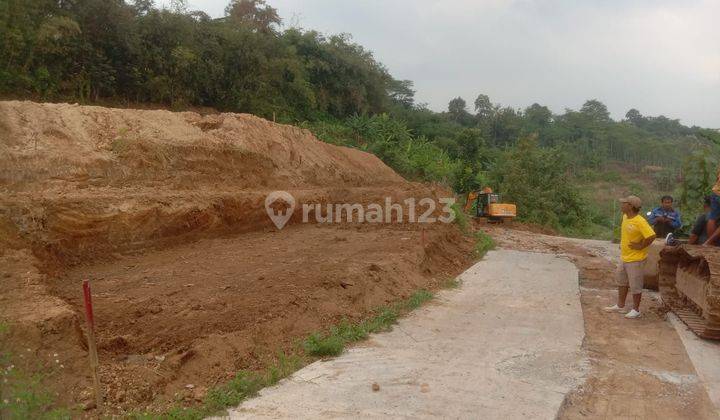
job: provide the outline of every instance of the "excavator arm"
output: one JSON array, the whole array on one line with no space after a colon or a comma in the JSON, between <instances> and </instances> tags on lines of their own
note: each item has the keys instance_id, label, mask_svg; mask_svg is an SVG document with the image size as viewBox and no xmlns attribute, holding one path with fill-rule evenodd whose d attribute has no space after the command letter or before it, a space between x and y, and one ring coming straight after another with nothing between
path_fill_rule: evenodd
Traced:
<instances>
[{"instance_id":1,"label":"excavator arm","mask_svg":"<svg viewBox=\"0 0 720 420\"><path fill-rule=\"evenodd\" d=\"M464 213L469 213L472 208L473 204L476 200L478 196L478 192L472 191L467 194L466 204L465 202Z\"/></svg>"}]
</instances>

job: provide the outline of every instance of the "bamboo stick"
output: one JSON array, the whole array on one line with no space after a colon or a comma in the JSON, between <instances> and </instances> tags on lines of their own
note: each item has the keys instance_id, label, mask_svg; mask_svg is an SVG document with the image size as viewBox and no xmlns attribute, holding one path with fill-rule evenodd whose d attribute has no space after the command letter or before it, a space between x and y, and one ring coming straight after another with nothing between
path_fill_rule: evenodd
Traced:
<instances>
[{"instance_id":1,"label":"bamboo stick","mask_svg":"<svg viewBox=\"0 0 720 420\"><path fill-rule=\"evenodd\" d=\"M94 333L94 319L90 285L88 280L83 280L83 289L87 330L90 367L93 379L96 401L96 406L98 410L101 408L103 399L102 391L98 373L99 361L97 351L96 341Z\"/></svg>"}]
</instances>

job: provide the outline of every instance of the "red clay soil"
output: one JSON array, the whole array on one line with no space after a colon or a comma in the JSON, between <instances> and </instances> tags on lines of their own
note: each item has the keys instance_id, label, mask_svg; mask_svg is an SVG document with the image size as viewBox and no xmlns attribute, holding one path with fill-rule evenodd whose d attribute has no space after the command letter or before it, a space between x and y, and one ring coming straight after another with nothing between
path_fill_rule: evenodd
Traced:
<instances>
[{"instance_id":1,"label":"red clay soil","mask_svg":"<svg viewBox=\"0 0 720 420\"><path fill-rule=\"evenodd\" d=\"M57 392L59 405L87 404L92 400L81 301L81 280L92 281L101 364L100 374L107 396L106 414L164 406L178 400L190 405L211 387L226 381L238 370L263 368L281 350L289 350L310 332L321 330L344 318L355 319L369 315L375 308L404 298L419 288L432 288L463 270L471 261L472 241L450 224L302 224L297 209L287 228L277 232L265 212L264 201L268 191L283 190L291 192L299 203L382 203L387 196L397 203L406 198L439 197L448 195L442 188L407 182L371 154L322 143L305 130L276 124L249 115L225 114L206 116L188 112L147 111L10 101L0 103L0 319L11 327L3 347L12 351L19 366L50 373L45 385Z\"/></svg>"}]
</instances>

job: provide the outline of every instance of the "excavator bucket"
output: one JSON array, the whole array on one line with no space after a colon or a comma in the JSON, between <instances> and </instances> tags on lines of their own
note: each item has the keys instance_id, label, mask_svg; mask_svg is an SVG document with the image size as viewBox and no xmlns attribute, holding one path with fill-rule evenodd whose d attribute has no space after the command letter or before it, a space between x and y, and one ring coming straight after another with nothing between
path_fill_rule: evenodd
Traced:
<instances>
[{"instance_id":1,"label":"excavator bucket","mask_svg":"<svg viewBox=\"0 0 720 420\"><path fill-rule=\"evenodd\" d=\"M720 340L720 250L716 247L704 247L693 245L678 245L676 246L665 246L660 253L660 259L658 265L658 283L664 302L668 304L672 310L692 331L700 337L708 339Z\"/></svg>"}]
</instances>

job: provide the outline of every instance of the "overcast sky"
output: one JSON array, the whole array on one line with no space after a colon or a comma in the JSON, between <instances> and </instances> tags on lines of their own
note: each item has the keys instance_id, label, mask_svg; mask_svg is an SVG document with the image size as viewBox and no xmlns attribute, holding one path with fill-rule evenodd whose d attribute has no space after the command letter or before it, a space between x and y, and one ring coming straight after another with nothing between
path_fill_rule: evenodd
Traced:
<instances>
[{"instance_id":1,"label":"overcast sky","mask_svg":"<svg viewBox=\"0 0 720 420\"><path fill-rule=\"evenodd\" d=\"M485 93L496 103L519 108L538 102L559 113L566 108L578 109L586 99L597 98L606 104L615 119L621 119L629 108L638 108L643 115L662 115L681 119L684 124L720 128L720 0L565 0L268 0L268 4L278 9L285 26L298 26L327 33L350 33L355 41L373 52L395 78L414 80L417 100L437 111L445 110L450 99L460 95L471 105L478 93ZM221 16L228 0L188 0L189 8L202 10L214 17Z\"/></svg>"}]
</instances>

